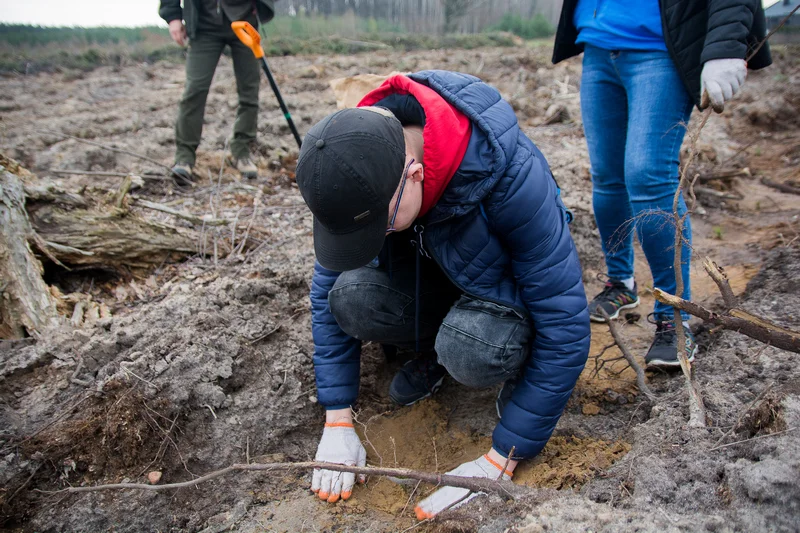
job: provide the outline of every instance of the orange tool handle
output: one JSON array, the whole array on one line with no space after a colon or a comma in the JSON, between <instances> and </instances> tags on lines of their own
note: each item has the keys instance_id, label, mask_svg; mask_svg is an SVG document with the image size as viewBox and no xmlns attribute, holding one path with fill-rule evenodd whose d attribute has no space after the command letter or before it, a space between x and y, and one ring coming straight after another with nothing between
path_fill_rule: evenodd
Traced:
<instances>
[{"instance_id":1,"label":"orange tool handle","mask_svg":"<svg viewBox=\"0 0 800 533\"><path fill-rule=\"evenodd\" d=\"M264 56L264 52L261 46L261 37L259 33L249 22L243 21L236 21L231 24L232 29L241 42L252 50L256 58L259 59Z\"/></svg>"}]
</instances>

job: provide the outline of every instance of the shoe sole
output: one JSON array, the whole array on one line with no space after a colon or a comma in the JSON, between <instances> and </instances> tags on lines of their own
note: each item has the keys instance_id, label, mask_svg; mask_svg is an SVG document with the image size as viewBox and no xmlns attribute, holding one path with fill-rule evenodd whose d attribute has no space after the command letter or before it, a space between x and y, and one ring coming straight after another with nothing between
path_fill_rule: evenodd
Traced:
<instances>
[{"instance_id":1,"label":"shoe sole","mask_svg":"<svg viewBox=\"0 0 800 533\"><path fill-rule=\"evenodd\" d=\"M393 401L399 405L404 406L410 406L424 399L429 397L437 392L441 387L443 383L444 376L438 380L433 386L430 392L423 396L417 399L407 403L400 402L395 399L390 397Z\"/></svg>"},{"instance_id":2,"label":"shoe sole","mask_svg":"<svg viewBox=\"0 0 800 533\"><path fill-rule=\"evenodd\" d=\"M620 311L627 309L631 309L639 306L641 300L637 299L634 303L624 305L618 308L614 314L609 316L610 319L616 319L619 317ZM597 315L590 314L590 320L594 322L605 323L605 318L601 316Z\"/></svg>"},{"instance_id":3,"label":"shoe sole","mask_svg":"<svg viewBox=\"0 0 800 533\"><path fill-rule=\"evenodd\" d=\"M680 363L678 360L672 361L667 361L659 359L654 359L646 363L646 368L656 368L669 369L680 368ZM687 358L689 363L692 363L695 359L697 348L695 348L693 352Z\"/></svg>"},{"instance_id":4,"label":"shoe sole","mask_svg":"<svg viewBox=\"0 0 800 533\"><path fill-rule=\"evenodd\" d=\"M171 174L173 179L178 178L182 180L187 183L193 183L193 174L191 171L187 173L181 170L182 171L171 170Z\"/></svg>"}]
</instances>

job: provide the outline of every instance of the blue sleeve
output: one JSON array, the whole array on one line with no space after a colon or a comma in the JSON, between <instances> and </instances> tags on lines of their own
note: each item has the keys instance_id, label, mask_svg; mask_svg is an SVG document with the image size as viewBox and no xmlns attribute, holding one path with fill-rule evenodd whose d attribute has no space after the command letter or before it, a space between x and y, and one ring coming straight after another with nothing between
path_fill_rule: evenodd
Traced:
<instances>
[{"instance_id":1,"label":"blue sleeve","mask_svg":"<svg viewBox=\"0 0 800 533\"><path fill-rule=\"evenodd\" d=\"M493 433L493 447L505 455L515 446L515 458L529 458L538 454L549 440L587 360L590 342L590 324L579 259L567 225L565 208L558 194L558 189L543 156L527 138L520 134L520 141L512 164L493 192L487 207L488 222L510 249L513 273L535 329L531 353L522 373L522 378Z\"/></svg>"},{"instance_id":2,"label":"blue sleeve","mask_svg":"<svg viewBox=\"0 0 800 533\"><path fill-rule=\"evenodd\" d=\"M328 300L329 292L338 278L339 273L324 268L316 261L315 263L310 294L312 313L312 332L315 348L313 359L316 381L318 402L327 409L338 409L348 407L354 403L358 395L360 374L360 356L361 342L342 331L331 312Z\"/></svg>"}]
</instances>

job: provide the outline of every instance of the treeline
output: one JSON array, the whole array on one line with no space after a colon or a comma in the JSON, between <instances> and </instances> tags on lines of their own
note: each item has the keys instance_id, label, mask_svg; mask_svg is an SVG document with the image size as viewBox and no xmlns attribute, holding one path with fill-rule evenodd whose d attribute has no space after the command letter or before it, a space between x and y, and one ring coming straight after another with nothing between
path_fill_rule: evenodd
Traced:
<instances>
[{"instance_id":1,"label":"treeline","mask_svg":"<svg viewBox=\"0 0 800 533\"><path fill-rule=\"evenodd\" d=\"M125 43L132 44L143 42L153 35L169 36L167 28L154 26L131 28L109 27L46 27L17 24L0 24L0 42L13 46L31 46L66 43L84 45L101 45Z\"/></svg>"},{"instance_id":2,"label":"treeline","mask_svg":"<svg viewBox=\"0 0 800 533\"><path fill-rule=\"evenodd\" d=\"M519 21L539 20L539 25L546 21L552 28L557 22L563 0L282 0L275 4L279 14L292 16L308 14L328 16L340 16L352 11L358 18L384 20L409 32L420 33L478 33L498 24L505 17L513 17Z\"/></svg>"}]
</instances>

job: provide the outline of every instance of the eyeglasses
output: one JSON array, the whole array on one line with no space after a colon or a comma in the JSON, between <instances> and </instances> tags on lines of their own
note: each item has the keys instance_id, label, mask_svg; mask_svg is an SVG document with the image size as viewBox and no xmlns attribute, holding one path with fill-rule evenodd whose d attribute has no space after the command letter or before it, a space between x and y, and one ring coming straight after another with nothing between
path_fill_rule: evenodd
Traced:
<instances>
[{"instance_id":1,"label":"eyeglasses","mask_svg":"<svg viewBox=\"0 0 800 533\"><path fill-rule=\"evenodd\" d=\"M387 234L397 231L397 230L394 226L395 222L399 209L404 189L407 179L407 175L411 165L416 161L412 158L406 167L401 179L399 191L397 199L391 219L388 227L386 231Z\"/></svg>"}]
</instances>

